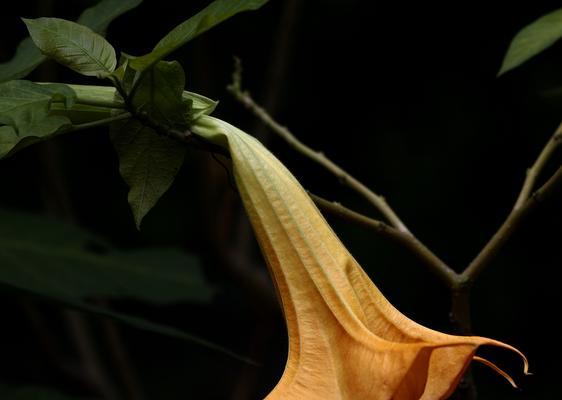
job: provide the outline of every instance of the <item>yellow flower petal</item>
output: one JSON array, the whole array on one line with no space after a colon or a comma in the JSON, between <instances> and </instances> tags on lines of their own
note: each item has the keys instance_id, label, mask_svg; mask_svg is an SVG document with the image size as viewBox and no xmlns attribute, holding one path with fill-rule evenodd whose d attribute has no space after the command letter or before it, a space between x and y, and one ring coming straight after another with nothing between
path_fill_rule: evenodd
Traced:
<instances>
[{"instance_id":1,"label":"yellow flower petal","mask_svg":"<svg viewBox=\"0 0 562 400\"><path fill-rule=\"evenodd\" d=\"M443 399L451 394L481 345L499 346L516 352L523 357L527 371L527 359L511 346L487 338L452 336L428 329L406 318L388 302L341 242L293 175L259 141L221 120L205 115L192 127L193 131L228 148L231 154L234 173L241 197L272 275L283 309L289 336L289 351L285 372L266 400L384 400ZM507 378L505 373L487 361L476 357Z\"/></svg>"}]
</instances>

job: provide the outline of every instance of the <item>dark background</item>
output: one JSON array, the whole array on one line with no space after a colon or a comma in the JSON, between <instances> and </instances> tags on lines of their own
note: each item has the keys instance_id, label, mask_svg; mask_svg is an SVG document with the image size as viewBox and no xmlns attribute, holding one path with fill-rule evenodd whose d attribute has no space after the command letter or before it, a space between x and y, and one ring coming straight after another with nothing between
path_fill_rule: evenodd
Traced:
<instances>
[{"instance_id":1,"label":"dark background","mask_svg":"<svg viewBox=\"0 0 562 400\"><path fill-rule=\"evenodd\" d=\"M383 194L414 233L458 271L469 263L507 216L520 189L524 175L560 121L562 101L562 43L556 45L518 69L498 79L496 75L511 38L520 28L560 5L556 1L416 3L358 0L273 1L258 12L240 15L200 37L173 55L186 69L188 89L222 101L215 115L260 136L309 190L374 217L381 217L371 207L322 169L291 150L264 128L226 92L234 54L243 60L245 86L306 144L321 150L377 192ZM118 326L140 386L147 399L261 399L269 392L284 368L286 345L284 326L253 238L223 169L208 154L191 149L175 185L147 217L140 232L136 231L126 200L126 188L118 174L116 157L104 130L83 132L29 148L0 164L0 207L56 215L104 236L122 249L150 245L177 245L201 256L208 280L220 288L212 303L201 305L180 304L164 307L124 302L117 306L153 320L173 325L257 359L263 366L254 368L200 346ZM562 217L559 192L526 222L481 277L473 291L473 332L513 344L528 355L534 377L521 377L519 359L502 353L492 355L524 388L518 392L488 369L478 365L473 369L481 399L554 399L559 391L559 320ZM449 332L449 293L425 267L405 250L357 226L330 218L339 234L387 297L406 315L427 326ZM0 380L6 384L51 386L78 396L92 396L94 390L57 371L43 349L41 333L33 330L21 305L30 301L49 321L49 329L63 341L69 333L61 325L57 306L4 292L0 304ZM141 6L112 23L107 38L119 50L138 55L146 53L170 29L203 7L207 1L146 0ZM26 31L17 16L35 17L50 15L74 19L91 1L19 1L0 17L0 58L7 60ZM47 63L31 78L76 82L93 82ZM122 383L115 368L108 364L107 373L119 388ZM561 161L560 152L542 177L547 177ZM90 318L94 336L98 334L100 321ZM100 339L97 350L103 355L108 351Z\"/></svg>"}]
</instances>

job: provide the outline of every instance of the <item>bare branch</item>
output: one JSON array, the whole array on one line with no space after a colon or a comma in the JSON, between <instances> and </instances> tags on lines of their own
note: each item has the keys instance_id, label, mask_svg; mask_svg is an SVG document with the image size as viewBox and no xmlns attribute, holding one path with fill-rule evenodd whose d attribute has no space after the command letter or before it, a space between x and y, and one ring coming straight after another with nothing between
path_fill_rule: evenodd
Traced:
<instances>
[{"instance_id":1,"label":"bare branch","mask_svg":"<svg viewBox=\"0 0 562 400\"><path fill-rule=\"evenodd\" d=\"M370 218L345 207L337 202L332 202L315 195L309 192L309 194L318 207L339 217L367 228L379 235L394 241L402 245L427 265L432 273L442 280L447 287L454 287L459 280L460 276L424 245L412 235L401 231L381 221Z\"/></svg>"},{"instance_id":2,"label":"bare branch","mask_svg":"<svg viewBox=\"0 0 562 400\"><path fill-rule=\"evenodd\" d=\"M535 185L536 178L538 177L545 165L562 141L562 125L561 123L541 152L532 167L527 170L527 175L520 193L513 209L516 210L522 207L528 199Z\"/></svg>"},{"instance_id":3,"label":"bare branch","mask_svg":"<svg viewBox=\"0 0 562 400\"><path fill-rule=\"evenodd\" d=\"M498 252L519 226L526 216L532 212L541 203L554 192L554 190L562 181L562 165L551 178L541 187L529 196L527 200L520 206L512 211L503 224L477 256L461 275L462 281L469 282L473 282L488 265Z\"/></svg>"}]
</instances>

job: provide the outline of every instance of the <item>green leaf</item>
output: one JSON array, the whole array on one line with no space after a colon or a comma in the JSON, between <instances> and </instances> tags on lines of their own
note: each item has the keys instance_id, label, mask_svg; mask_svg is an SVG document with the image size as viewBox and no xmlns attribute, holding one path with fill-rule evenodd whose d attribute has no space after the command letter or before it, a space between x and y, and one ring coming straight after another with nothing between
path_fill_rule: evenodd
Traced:
<instances>
[{"instance_id":1,"label":"green leaf","mask_svg":"<svg viewBox=\"0 0 562 400\"><path fill-rule=\"evenodd\" d=\"M115 19L126 12L138 6L143 0L102 0L94 6L87 9L83 12L77 21L79 24L87 26L97 33L104 34L110 23ZM38 66L47 59L34 44L31 38L27 38L20 42L12 59L4 63L0 63L0 82L23 78L34 70Z\"/></svg>"},{"instance_id":2,"label":"green leaf","mask_svg":"<svg viewBox=\"0 0 562 400\"><path fill-rule=\"evenodd\" d=\"M191 107L190 114L188 119L193 122L201 116L204 115L210 115L214 111L218 104L218 102L196 93L184 91L182 95L184 100L188 100L191 101Z\"/></svg>"},{"instance_id":3,"label":"green leaf","mask_svg":"<svg viewBox=\"0 0 562 400\"><path fill-rule=\"evenodd\" d=\"M146 114L154 121L164 126L172 127L176 129L186 129L188 125L187 116L191 107L191 101L185 102L182 96L185 85L185 77L183 69L177 61L169 62L165 62L161 61L143 75L142 80L138 83L138 87L131 100L134 107Z\"/></svg>"},{"instance_id":4,"label":"green leaf","mask_svg":"<svg viewBox=\"0 0 562 400\"><path fill-rule=\"evenodd\" d=\"M197 14L177 26L158 42L151 53L147 54L132 61L132 67L137 70L141 71L148 68L194 38L218 24L240 12L251 10L256 10L265 4L267 0L216 0Z\"/></svg>"},{"instance_id":5,"label":"green leaf","mask_svg":"<svg viewBox=\"0 0 562 400\"><path fill-rule=\"evenodd\" d=\"M505 57L498 75L502 75L508 71L517 67L552 45L562 37L562 8L541 17L518 32L512 41Z\"/></svg>"},{"instance_id":6,"label":"green leaf","mask_svg":"<svg viewBox=\"0 0 562 400\"><path fill-rule=\"evenodd\" d=\"M132 119L121 123L115 123L112 129L111 137L119 158L120 170L121 175L129 187L128 201L131 207L137 228L139 228L143 218L169 188L173 182L183 162L186 149L168 137L160 136L152 129L136 120Z\"/></svg>"},{"instance_id":7,"label":"green leaf","mask_svg":"<svg viewBox=\"0 0 562 400\"><path fill-rule=\"evenodd\" d=\"M62 103L66 109L71 107L75 99L75 92L67 86L62 84L41 85L26 81L15 80L0 84L0 123L7 126L0 126L0 158L7 156L31 144L48 138L60 132L64 128L71 125L70 119L60 115L50 115L50 107L55 100Z\"/></svg>"},{"instance_id":8,"label":"green leaf","mask_svg":"<svg viewBox=\"0 0 562 400\"><path fill-rule=\"evenodd\" d=\"M117 251L99 238L81 229L42 217L0 210L0 282L16 287L21 287L36 293L67 299L79 300L94 297L129 298L163 304L184 301L209 301L214 291L204 282L198 259L175 249L163 248L128 251Z\"/></svg>"},{"instance_id":9,"label":"green leaf","mask_svg":"<svg viewBox=\"0 0 562 400\"><path fill-rule=\"evenodd\" d=\"M49 57L83 75L104 78L110 75L114 71L117 62L114 48L100 35L94 32L89 28L70 21L56 18L40 18L36 19L24 19L33 41L42 52Z\"/></svg>"},{"instance_id":10,"label":"green leaf","mask_svg":"<svg viewBox=\"0 0 562 400\"><path fill-rule=\"evenodd\" d=\"M121 52L120 56L119 65L113 73L113 77L119 81L127 93L129 93L134 83L134 81L137 75L137 72L131 68L129 64L131 59L135 58L135 57L122 52Z\"/></svg>"},{"instance_id":11,"label":"green leaf","mask_svg":"<svg viewBox=\"0 0 562 400\"><path fill-rule=\"evenodd\" d=\"M185 149L176 142L166 137L157 135L151 124L156 124L166 129L188 129L189 117L193 101L188 97L184 99L185 76L181 65L176 62L159 62L142 76L134 93L130 94L132 105L148 120L143 122L133 119L113 126L112 138L119 157L121 175L130 188L128 198L138 229L143 218L171 185L183 162ZM128 92L132 88L132 70L127 65L135 59L126 57L115 75L119 78Z\"/></svg>"}]
</instances>

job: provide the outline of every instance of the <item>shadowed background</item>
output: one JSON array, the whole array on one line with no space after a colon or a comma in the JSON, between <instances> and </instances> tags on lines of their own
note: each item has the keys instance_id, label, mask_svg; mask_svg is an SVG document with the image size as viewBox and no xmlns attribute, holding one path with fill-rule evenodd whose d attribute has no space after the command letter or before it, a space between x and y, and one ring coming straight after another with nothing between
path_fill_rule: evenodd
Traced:
<instances>
[{"instance_id":1,"label":"shadowed background","mask_svg":"<svg viewBox=\"0 0 562 400\"><path fill-rule=\"evenodd\" d=\"M458 271L466 266L505 219L518 194L525 173L562 119L562 43L499 79L495 77L512 36L521 28L559 5L545 0L519 5L509 1L409 5L404 2L273 0L261 10L234 17L173 54L186 69L187 89L220 100L216 115L261 138L310 191L376 218L381 216L327 172L294 152L269 132L226 92L235 55L242 59L244 84L258 101L308 145L321 150L378 193L383 194L416 236ZM202 260L206 281L217 289L211 302L159 306L130 301L112 302L113 307L196 334L259 361L260 368L248 365L198 345L117 325L120 342L116 349L109 344L102 320L87 316L85 325L108 381L121 399L214 399L249 400L263 398L279 378L286 358L285 330L261 256L224 169L206 153L191 149L175 184L147 216L139 233L127 206L126 187L119 176L116 156L104 128L66 136L25 150L0 163L0 208L55 216L90 230L122 249L170 245L185 249ZM493 352L499 364L515 375L523 390L517 391L483 366L473 368L480 399L551 399L558 390L559 350L555 325L561 296L560 283L562 218L560 190L526 222L479 279L473 291L473 332L513 344L529 356L533 377L521 378L519 359ZM102 398L95 383L89 385L54 367L60 361L49 349L55 346L81 370L92 360L77 356L75 334L54 304L1 289L0 383L12 386L30 385L53 387L77 398ZM426 268L405 250L361 228L328 216L343 240L392 303L415 321L442 331L450 331L448 292ZM111 24L107 38L117 49L133 55L145 54L170 29L206 5L207 1L146 1ZM56 16L73 19L92 1L17 1L0 18L0 60L9 59L26 30L18 17ZM82 83L93 81L52 64L44 64L30 79ZM126 352L127 363L114 362L114 351ZM546 170L548 175L561 160L560 151Z\"/></svg>"}]
</instances>

